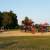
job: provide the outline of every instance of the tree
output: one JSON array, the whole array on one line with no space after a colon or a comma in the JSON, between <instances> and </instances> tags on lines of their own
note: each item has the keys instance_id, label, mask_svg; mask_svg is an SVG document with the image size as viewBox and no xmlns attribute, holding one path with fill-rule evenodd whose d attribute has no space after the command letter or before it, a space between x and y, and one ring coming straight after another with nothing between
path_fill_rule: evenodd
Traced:
<instances>
[{"instance_id":1,"label":"tree","mask_svg":"<svg viewBox=\"0 0 50 50\"><path fill-rule=\"evenodd\" d=\"M2 12L0 10L0 29L2 25L2 20L3 20L2 16Z\"/></svg>"},{"instance_id":2,"label":"tree","mask_svg":"<svg viewBox=\"0 0 50 50\"><path fill-rule=\"evenodd\" d=\"M27 17L26 16L24 20L22 20L22 24L24 25L25 33L27 30L31 30L31 26L33 23L33 21Z\"/></svg>"},{"instance_id":3,"label":"tree","mask_svg":"<svg viewBox=\"0 0 50 50\"><path fill-rule=\"evenodd\" d=\"M11 11L9 12L5 12L1 13L4 15L2 15L3 17L2 24L4 27L5 28L13 29L19 26L18 25L17 15Z\"/></svg>"},{"instance_id":4,"label":"tree","mask_svg":"<svg viewBox=\"0 0 50 50\"><path fill-rule=\"evenodd\" d=\"M36 31L39 32L40 30L40 25L39 24L35 24Z\"/></svg>"},{"instance_id":5,"label":"tree","mask_svg":"<svg viewBox=\"0 0 50 50\"><path fill-rule=\"evenodd\" d=\"M18 22L16 14L11 11L10 10L10 14L12 21L13 22L9 23L11 28L12 26L13 28L18 27Z\"/></svg>"}]
</instances>

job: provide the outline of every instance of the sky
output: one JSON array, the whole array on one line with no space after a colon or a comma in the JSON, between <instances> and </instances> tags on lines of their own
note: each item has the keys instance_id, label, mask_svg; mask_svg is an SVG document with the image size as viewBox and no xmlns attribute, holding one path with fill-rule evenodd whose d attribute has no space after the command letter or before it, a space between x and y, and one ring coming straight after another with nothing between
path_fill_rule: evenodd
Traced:
<instances>
[{"instance_id":1,"label":"sky","mask_svg":"<svg viewBox=\"0 0 50 50\"><path fill-rule=\"evenodd\" d=\"M25 17L26 16L27 16L31 19L36 23L38 24L41 23L48 22L50 25L50 0L0 0L0 11L8 11L12 10L15 14L16 12L16 14L18 17L17 16L19 24L21 24L21 22Z\"/></svg>"}]
</instances>

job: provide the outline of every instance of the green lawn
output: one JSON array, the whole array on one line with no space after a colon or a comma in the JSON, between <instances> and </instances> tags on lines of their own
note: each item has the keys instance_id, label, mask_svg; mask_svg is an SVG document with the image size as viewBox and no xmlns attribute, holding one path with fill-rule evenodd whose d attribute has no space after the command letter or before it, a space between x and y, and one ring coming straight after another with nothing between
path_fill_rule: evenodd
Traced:
<instances>
[{"instance_id":1,"label":"green lawn","mask_svg":"<svg viewBox=\"0 0 50 50\"><path fill-rule=\"evenodd\" d=\"M21 49L26 50L50 50L50 37L48 36L49 37L45 36L46 37L42 36L43 37L37 36L18 36L16 37L3 37L5 38L1 37L3 38L0 37L0 50L23 50Z\"/></svg>"}]
</instances>

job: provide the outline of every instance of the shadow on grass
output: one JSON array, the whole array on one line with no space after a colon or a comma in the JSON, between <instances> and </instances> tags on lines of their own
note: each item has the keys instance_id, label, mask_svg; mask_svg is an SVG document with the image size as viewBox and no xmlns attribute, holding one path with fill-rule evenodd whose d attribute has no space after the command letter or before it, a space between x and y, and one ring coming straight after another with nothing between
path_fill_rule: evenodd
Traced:
<instances>
[{"instance_id":1,"label":"shadow on grass","mask_svg":"<svg viewBox=\"0 0 50 50\"><path fill-rule=\"evenodd\" d=\"M41 36L43 37L35 36L37 37L29 36L19 36L21 37L17 36L19 37L8 37L0 38L0 48L12 48L10 49L15 48L50 48L50 37L45 37ZM15 45L14 46L14 44L15 44Z\"/></svg>"}]
</instances>

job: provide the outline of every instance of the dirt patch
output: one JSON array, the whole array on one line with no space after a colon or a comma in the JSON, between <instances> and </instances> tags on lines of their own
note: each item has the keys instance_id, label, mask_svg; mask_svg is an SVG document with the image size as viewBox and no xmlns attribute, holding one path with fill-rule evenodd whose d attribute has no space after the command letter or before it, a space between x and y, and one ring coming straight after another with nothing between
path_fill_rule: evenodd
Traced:
<instances>
[{"instance_id":1,"label":"dirt patch","mask_svg":"<svg viewBox=\"0 0 50 50\"><path fill-rule=\"evenodd\" d=\"M37 32L32 34L31 32L23 32L19 30L18 31L14 30L16 31L7 31L0 33L0 37L11 36L50 36L50 32L41 33L37 33Z\"/></svg>"}]
</instances>

